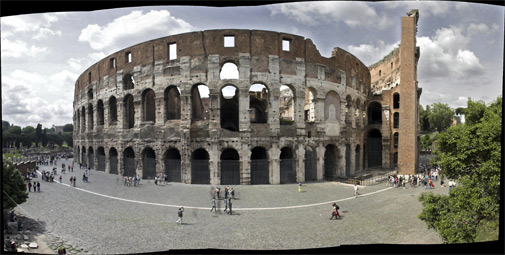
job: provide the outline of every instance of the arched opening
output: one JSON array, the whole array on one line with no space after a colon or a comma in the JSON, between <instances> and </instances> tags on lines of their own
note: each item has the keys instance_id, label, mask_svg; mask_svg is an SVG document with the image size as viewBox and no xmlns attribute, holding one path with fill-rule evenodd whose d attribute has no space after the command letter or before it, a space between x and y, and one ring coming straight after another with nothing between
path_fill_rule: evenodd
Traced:
<instances>
[{"instance_id":1,"label":"arched opening","mask_svg":"<svg viewBox=\"0 0 505 255\"><path fill-rule=\"evenodd\" d=\"M104 148L102 147L98 147L97 152L97 158L98 166L97 170L105 172L106 161Z\"/></svg>"},{"instance_id":2,"label":"arched opening","mask_svg":"<svg viewBox=\"0 0 505 255\"><path fill-rule=\"evenodd\" d=\"M194 85L191 91L192 109L192 120L205 120L209 118L209 106L210 102L209 97L209 88L205 85Z\"/></svg>"},{"instance_id":3,"label":"arched opening","mask_svg":"<svg viewBox=\"0 0 505 255\"><path fill-rule=\"evenodd\" d=\"M103 102L102 100L98 100L97 105L97 119L98 125L104 125L104 107Z\"/></svg>"},{"instance_id":4,"label":"arched opening","mask_svg":"<svg viewBox=\"0 0 505 255\"><path fill-rule=\"evenodd\" d=\"M88 165L86 164L87 160L86 155L86 150L84 146L82 148L81 154L80 163L84 165Z\"/></svg>"},{"instance_id":5,"label":"arched opening","mask_svg":"<svg viewBox=\"0 0 505 255\"><path fill-rule=\"evenodd\" d=\"M109 125L111 126L116 125L118 119L117 118L117 104L116 99L113 95L109 100Z\"/></svg>"},{"instance_id":6,"label":"arched opening","mask_svg":"<svg viewBox=\"0 0 505 255\"><path fill-rule=\"evenodd\" d=\"M113 146L109 151L109 173L112 174L118 174L118 155L117 151Z\"/></svg>"},{"instance_id":7,"label":"arched opening","mask_svg":"<svg viewBox=\"0 0 505 255\"><path fill-rule=\"evenodd\" d=\"M368 168L378 167L382 167L382 137L381 132L377 129L371 129L367 135L366 144L367 144L367 148Z\"/></svg>"},{"instance_id":8,"label":"arched opening","mask_svg":"<svg viewBox=\"0 0 505 255\"><path fill-rule=\"evenodd\" d=\"M134 113L135 115L134 107L133 96L130 94L129 94L125 96L124 101L124 123L124 128L129 129L133 128L134 126Z\"/></svg>"},{"instance_id":9,"label":"arched opening","mask_svg":"<svg viewBox=\"0 0 505 255\"><path fill-rule=\"evenodd\" d=\"M310 148L310 147L305 150L305 181L316 181L317 179L317 153L315 148Z\"/></svg>"},{"instance_id":10,"label":"arched opening","mask_svg":"<svg viewBox=\"0 0 505 255\"><path fill-rule=\"evenodd\" d=\"M281 184L288 183L292 183L296 182L296 162L294 154L291 148L287 147L285 147L281 149L280 160L280 182Z\"/></svg>"},{"instance_id":11,"label":"arched opening","mask_svg":"<svg viewBox=\"0 0 505 255\"><path fill-rule=\"evenodd\" d=\"M305 91L304 111L304 120L307 122L315 122L315 108L316 92L314 88L307 88Z\"/></svg>"},{"instance_id":12,"label":"arched opening","mask_svg":"<svg viewBox=\"0 0 505 255\"><path fill-rule=\"evenodd\" d=\"M156 157L155 153L153 149L149 147L146 147L143 152L142 155L143 162L143 166L142 171L143 169L142 178L145 179L154 179L156 175Z\"/></svg>"},{"instance_id":13,"label":"arched opening","mask_svg":"<svg viewBox=\"0 0 505 255\"><path fill-rule=\"evenodd\" d=\"M208 152L204 149L198 149L194 151L193 152L191 156L191 183L194 184L209 184L210 182L209 160L209 156Z\"/></svg>"},{"instance_id":14,"label":"arched opening","mask_svg":"<svg viewBox=\"0 0 505 255\"><path fill-rule=\"evenodd\" d=\"M399 133L397 132L395 132L394 135L394 148L398 148L399 137Z\"/></svg>"},{"instance_id":15,"label":"arched opening","mask_svg":"<svg viewBox=\"0 0 505 255\"><path fill-rule=\"evenodd\" d=\"M221 174L220 172L221 180L221 185L240 185L240 164L239 155L237 151L233 149L229 148L221 153L220 161L221 169Z\"/></svg>"},{"instance_id":16,"label":"arched opening","mask_svg":"<svg viewBox=\"0 0 505 255\"><path fill-rule=\"evenodd\" d=\"M153 90L151 89L146 89L142 94L142 104L144 119L144 121L148 121L155 122L155 108L156 110L155 101L155 94Z\"/></svg>"},{"instance_id":17,"label":"arched opening","mask_svg":"<svg viewBox=\"0 0 505 255\"><path fill-rule=\"evenodd\" d=\"M360 165L360 145L357 145L355 149L355 172L359 172L361 170Z\"/></svg>"},{"instance_id":18,"label":"arched opening","mask_svg":"<svg viewBox=\"0 0 505 255\"><path fill-rule=\"evenodd\" d=\"M89 103L88 106L88 116L89 126L89 130L92 131L94 126L93 111L93 107L91 103Z\"/></svg>"},{"instance_id":19,"label":"arched opening","mask_svg":"<svg viewBox=\"0 0 505 255\"><path fill-rule=\"evenodd\" d=\"M380 103L376 102L371 102L368 107L368 118L369 124L381 124L382 122L382 108Z\"/></svg>"},{"instance_id":20,"label":"arched opening","mask_svg":"<svg viewBox=\"0 0 505 255\"><path fill-rule=\"evenodd\" d=\"M350 144L346 144L345 159L345 176L351 176L351 148Z\"/></svg>"},{"instance_id":21,"label":"arched opening","mask_svg":"<svg viewBox=\"0 0 505 255\"><path fill-rule=\"evenodd\" d=\"M93 169L94 169L94 151L92 147L89 147L88 150L88 168Z\"/></svg>"},{"instance_id":22,"label":"arched opening","mask_svg":"<svg viewBox=\"0 0 505 255\"><path fill-rule=\"evenodd\" d=\"M393 96L393 107L394 109L398 109L400 106L400 97L399 93L394 93Z\"/></svg>"},{"instance_id":23,"label":"arched opening","mask_svg":"<svg viewBox=\"0 0 505 255\"><path fill-rule=\"evenodd\" d=\"M393 120L394 118L393 128L399 128L399 114L400 113L396 112L392 115L394 116Z\"/></svg>"},{"instance_id":24,"label":"arched opening","mask_svg":"<svg viewBox=\"0 0 505 255\"><path fill-rule=\"evenodd\" d=\"M267 123L268 119L268 104L269 92L265 85L261 84L252 84L249 90L250 102L249 111L250 109L250 123Z\"/></svg>"},{"instance_id":25,"label":"arched opening","mask_svg":"<svg viewBox=\"0 0 505 255\"><path fill-rule=\"evenodd\" d=\"M294 116L295 112L295 96L294 98L295 93L293 89L283 84L280 88L279 104L280 124L283 125L289 125L293 124L295 120Z\"/></svg>"},{"instance_id":26,"label":"arched opening","mask_svg":"<svg viewBox=\"0 0 505 255\"><path fill-rule=\"evenodd\" d=\"M84 106L83 105L81 109L82 115L81 113L82 119L82 131L83 133L86 132L86 111Z\"/></svg>"},{"instance_id":27,"label":"arched opening","mask_svg":"<svg viewBox=\"0 0 505 255\"><path fill-rule=\"evenodd\" d=\"M124 151L123 159L124 165L124 172L123 176L125 176L132 177L136 175L136 170L135 172L136 167L135 154L132 148L131 147L127 147Z\"/></svg>"},{"instance_id":28,"label":"arched opening","mask_svg":"<svg viewBox=\"0 0 505 255\"><path fill-rule=\"evenodd\" d=\"M238 68L234 63L228 62L222 66L220 74L220 78L221 80L226 79L239 79L239 73Z\"/></svg>"},{"instance_id":29,"label":"arched opening","mask_svg":"<svg viewBox=\"0 0 505 255\"><path fill-rule=\"evenodd\" d=\"M87 93L88 101L92 100L93 98L93 90L91 89L89 89Z\"/></svg>"},{"instance_id":30,"label":"arched opening","mask_svg":"<svg viewBox=\"0 0 505 255\"><path fill-rule=\"evenodd\" d=\"M238 91L236 87L228 85L221 89L220 102L220 118L221 128L223 128L232 131L239 131L239 100Z\"/></svg>"},{"instance_id":31,"label":"arched opening","mask_svg":"<svg viewBox=\"0 0 505 255\"><path fill-rule=\"evenodd\" d=\"M166 89L165 90L164 94L165 110L165 120L181 119L181 106L180 91L178 87L174 86L170 86Z\"/></svg>"},{"instance_id":32,"label":"arched opening","mask_svg":"<svg viewBox=\"0 0 505 255\"><path fill-rule=\"evenodd\" d=\"M129 90L134 88L134 86L135 82L133 77L132 74L128 73L123 76L123 90Z\"/></svg>"},{"instance_id":33,"label":"arched opening","mask_svg":"<svg viewBox=\"0 0 505 255\"><path fill-rule=\"evenodd\" d=\"M170 148L165 154L165 173L167 176L167 181L170 182L181 182L181 156L178 150L174 148Z\"/></svg>"},{"instance_id":34,"label":"arched opening","mask_svg":"<svg viewBox=\"0 0 505 255\"><path fill-rule=\"evenodd\" d=\"M396 169L398 166L398 152L395 152L393 158L394 158L393 163L393 165Z\"/></svg>"},{"instance_id":35,"label":"arched opening","mask_svg":"<svg viewBox=\"0 0 505 255\"><path fill-rule=\"evenodd\" d=\"M324 179L332 182L337 175L338 155L337 147L334 144L330 144L325 147L324 160Z\"/></svg>"},{"instance_id":36,"label":"arched opening","mask_svg":"<svg viewBox=\"0 0 505 255\"><path fill-rule=\"evenodd\" d=\"M324 117L325 121L330 121L339 122L340 120L340 98L338 94L334 91L330 91L326 94L325 98L324 109Z\"/></svg>"},{"instance_id":37,"label":"arched opening","mask_svg":"<svg viewBox=\"0 0 505 255\"><path fill-rule=\"evenodd\" d=\"M269 163L267 151L262 147L254 147L251 152L251 184L269 184Z\"/></svg>"},{"instance_id":38,"label":"arched opening","mask_svg":"<svg viewBox=\"0 0 505 255\"><path fill-rule=\"evenodd\" d=\"M345 117L345 121L347 125L353 124L352 123L352 119L354 114L351 109L352 109L352 100L351 96L348 95L346 98L346 106L345 110L346 112Z\"/></svg>"}]
</instances>

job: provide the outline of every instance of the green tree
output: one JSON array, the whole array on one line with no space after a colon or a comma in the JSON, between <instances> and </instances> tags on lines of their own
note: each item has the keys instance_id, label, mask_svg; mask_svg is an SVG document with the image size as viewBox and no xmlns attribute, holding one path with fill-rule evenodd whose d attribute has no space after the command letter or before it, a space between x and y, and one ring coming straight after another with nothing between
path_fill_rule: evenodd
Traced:
<instances>
[{"instance_id":1,"label":"green tree","mask_svg":"<svg viewBox=\"0 0 505 255\"><path fill-rule=\"evenodd\" d=\"M429 132L430 130L430 124L429 119L428 117L431 110L429 105L427 105L426 109L427 110L423 109L422 105L419 105L419 119L422 133L423 132Z\"/></svg>"},{"instance_id":2,"label":"green tree","mask_svg":"<svg viewBox=\"0 0 505 255\"><path fill-rule=\"evenodd\" d=\"M67 144L68 146L73 147L73 138L72 133L65 133L61 134L61 135L63 139Z\"/></svg>"},{"instance_id":3,"label":"green tree","mask_svg":"<svg viewBox=\"0 0 505 255\"><path fill-rule=\"evenodd\" d=\"M484 108L484 112L478 122L471 121L448 129L439 135L437 142L436 156L431 162L440 166L445 176L452 179L457 179L460 185L451 190L450 195L435 195L431 193L423 193L419 198L423 205L423 210L418 217L427 223L428 227L437 230L446 243L454 243L475 242L479 228L488 222L498 222L500 196L501 140L502 100L500 96L496 101L489 106ZM469 116L480 116L481 107L473 107L470 99L465 114Z\"/></svg>"},{"instance_id":4,"label":"green tree","mask_svg":"<svg viewBox=\"0 0 505 255\"><path fill-rule=\"evenodd\" d=\"M10 125L11 124L7 121L2 120L2 131L5 131L9 129Z\"/></svg>"},{"instance_id":5,"label":"green tree","mask_svg":"<svg viewBox=\"0 0 505 255\"><path fill-rule=\"evenodd\" d=\"M42 126L39 122L39 124L37 124L35 136L36 147L39 147L39 144L42 140Z\"/></svg>"},{"instance_id":6,"label":"green tree","mask_svg":"<svg viewBox=\"0 0 505 255\"><path fill-rule=\"evenodd\" d=\"M48 142L47 135L47 128L44 128L43 132L41 136L41 140L43 148L44 147L46 147Z\"/></svg>"},{"instance_id":7,"label":"green tree","mask_svg":"<svg viewBox=\"0 0 505 255\"><path fill-rule=\"evenodd\" d=\"M19 171L13 165L9 165L4 161L2 164L2 189L4 193L4 199L5 210L9 210L26 201L28 197L27 187L23 177Z\"/></svg>"},{"instance_id":8,"label":"green tree","mask_svg":"<svg viewBox=\"0 0 505 255\"><path fill-rule=\"evenodd\" d=\"M73 125L71 124L66 124L65 126L64 124L63 131L64 132L73 132Z\"/></svg>"},{"instance_id":9,"label":"green tree","mask_svg":"<svg viewBox=\"0 0 505 255\"><path fill-rule=\"evenodd\" d=\"M479 122L484 115L484 114L486 107L484 103L485 102L479 101L475 102L470 99L472 98L468 98L468 104L467 111L465 115L465 123L470 124L474 124Z\"/></svg>"},{"instance_id":10,"label":"green tree","mask_svg":"<svg viewBox=\"0 0 505 255\"><path fill-rule=\"evenodd\" d=\"M446 104L439 103L435 103L433 104L432 105L431 110L428 116L430 126L434 127L437 131L441 132L447 129L451 125L453 118L454 114L454 110Z\"/></svg>"},{"instance_id":11,"label":"green tree","mask_svg":"<svg viewBox=\"0 0 505 255\"><path fill-rule=\"evenodd\" d=\"M23 147L31 147L33 142L35 141L35 135L36 133L35 128L34 128L31 126L27 126L22 129L22 132L20 136L20 140L23 145Z\"/></svg>"}]
</instances>

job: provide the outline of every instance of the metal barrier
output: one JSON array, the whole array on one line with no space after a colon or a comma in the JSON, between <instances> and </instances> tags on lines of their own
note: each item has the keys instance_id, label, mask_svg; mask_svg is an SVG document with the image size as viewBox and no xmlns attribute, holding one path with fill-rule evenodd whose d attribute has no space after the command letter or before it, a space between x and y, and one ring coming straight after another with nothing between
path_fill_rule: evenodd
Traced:
<instances>
[{"instance_id":1,"label":"metal barrier","mask_svg":"<svg viewBox=\"0 0 505 255\"><path fill-rule=\"evenodd\" d=\"M391 175L393 175L397 174L397 173L396 169L395 171L391 171L384 174L376 175L371 176L373 177L365 177L357 178L359 181L359 185L365 186L369 186L378 184L383 183L388 181L388 177Z\"/></svg>"}]
</instances>

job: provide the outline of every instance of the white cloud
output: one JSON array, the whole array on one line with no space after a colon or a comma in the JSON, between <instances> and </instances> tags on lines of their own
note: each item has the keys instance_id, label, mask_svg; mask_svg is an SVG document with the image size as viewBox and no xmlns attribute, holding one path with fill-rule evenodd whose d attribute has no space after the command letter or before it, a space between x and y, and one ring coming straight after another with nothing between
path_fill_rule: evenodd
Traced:
<instances>
[{"instance_id":1,"label":"white cloud","mask_svg":"<svg viewBox=\"0 0 505 255\"><path fill-rule=\"evenodd\" d=\"M61 36L61 31L54 31L50 29L46 28L40 28L38 33L32 37L32 39L37 40L47 39L48 38L52 36Z\"/></svg>"},{"instance_id":2,"label":"white cloud","mask_svg":"<svg viewBox=\"0 0 505 255\"><path fill-rule=\"evenodd\" d=\"M81 58L77 59L75 58L71 58L67 60L67 63L72 70L76 71L80 71L82 67L82 63L83 59Z\"/></svg>"},{"instance_id":3,"label":"white cloud","mask_svg":"<svg viewBox=\"0 0 505 255\"><path fill-rule=\"evenodd\" d=\"M399 42L391 44L385 44L383 40L379 40L376 45L372 44L360 44L359 46L349 45L347 50L354 55L359 59L366 65L370 65L375 63L382 59L383 57L387 55L393 50L399 46Z\"/></svg>"},{"instance_id":4,"label":"white cloud","mask_svg":"<svg viewBox=\"0 0 505 255\"><path fill-rule=\"evenodd\" d=\"M391 23L386 15L379 16L374 9L370 7L365 3L359 2L335 2L327 1L325 2L302 2L281 4L277 4L269 6L272 15L280 14L293 19L301 23L313 25L317 24L317 22L342 22L351 27L363 26L375 24L380 30L385 28Z\"/></svg>"},{"instance_id":5,"label":"white cloud","mask_svg":"<svg viewBox=\"0 0 505 255\"><path fill-rule=\"evenodd\" d=\"M46 13L44 14L35 14L14 16L2 17L1 20L2 33L7 32L7 36L11 36L17 33L30 33L37 32L31 38L37 40L45 39L51 36L61 36L61 31L54 31L50 28L54 22L58 21L58 16L63 16L67 14L65 13L61 14L57 13L51 14Z\"/></svg>"},{"instance_id":6,"label":"white cloud","mask_svg":"<svg viewBox=\"0 0 505 255\"><path fill-rule=\"evenodd\" d=\"M82 30L78 41L89 43L90 47L95 50L100 50L115 46L116 41L127 38L143 38L142 41L153 34L176 34L186 32L191 30L193 26L181 19L176 18L172 16L169 11L163 10L158 11L152 10L144 15L142 11L133 11L129 14L115 19L112 22L102 26L95 24L91 24Z\"/></svg>"},{"instance_id":7,"label":"white cloud","mask_svg":"<svg viewBox=\"0 0 505 255\"><path fill-rule=\"evenodd\" d=\"M2 46L1 49L2 57L7 57L18 58L27 56L32 57L39 57L49 53L49 49L45 47L38 47L34 45L29 46L24 42L20 40L10 41L12 40L2 38L1 42Z\"/></svg>"},{"instance_id":8,"label":"white cloud","mask_svg":"<svg viewBox=\"0 0 505 255\"><path fill-rule=\"evenodd\" d=\"M89 60L94 63L95 62L96 62L102 59L106 56L106 54L102 52L96 52L88 54Z\"/></svg>"},{"instance_id":9,"label":"white cloud","mask_svg":"<svg viewBox=\"0 0 505 255\"><path fill-rule=\"evenodd\" d=\"M392 9L397 9L397 8L406 10L406 13L413 9L418 9L420 14L428 16L434 15L432 16L442 16L450 12L453 6L456 8L464 8L464 6L460 6L454 5L449 2L431 1L391 1L384 5L385 7Z\"/></svg>"}]
</instances>

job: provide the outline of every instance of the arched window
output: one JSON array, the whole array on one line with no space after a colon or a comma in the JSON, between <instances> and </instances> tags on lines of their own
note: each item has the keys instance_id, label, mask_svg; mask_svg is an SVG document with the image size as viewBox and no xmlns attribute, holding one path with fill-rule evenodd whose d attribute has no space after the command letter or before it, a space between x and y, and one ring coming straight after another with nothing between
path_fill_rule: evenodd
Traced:
<instances>
[{"instance_id":1,"label":"arched window","mask_svg":"<svg viewBox=\"0 0 505 255\"><path fill-rule=\"evenodd\" d=\"M98 125L104 125L104 107L103 102L102 100L98 100L97 105L97 114L98 120L97 118Z\"/></svg>"},{"instance_id":2,"label":"arched window","mask_svg":"<svg viewBox=\"0 0 505 255\"><path fill-rule=\"evenodd\" d=\"M153 149L149 147L146 147L143 152L142 155L143 167L142 178L145 179L153 179L156 175L156 157L155 153Z\"/></svg>"},{"instance_id":3,"label":"arched window","mask_svg":"<svg viewBox=\"0 0 505 255\"><path fill-rule=\"evenodd\" d=\"M155 122L155 108L156 110L155 103L155 94L153 90L149 89L148 89L143 92L142 97L142 102L144 117L144 121L150 121Z\"/></svg>"},{"instance_id":4,"label":"arched window","mask_svg":"<svg viewBox=\"0 0 505 255\"><path fill-rule=\"evenodd\" d=\"M93 90L91 89L89 89L87 93L88 99L88 101L93 99Z\"/></svg>"},{"instance_id":5,"label":"arched window","mask_svg":"<svg viewBox=\"0 0 505 255\"><path fill-rule=\"evenodd\" d=\"M283 84L280 88L279 104L280 124L283 125L290 125L294 123L295 109L294 104L295 106L295 96L294 98L295 93L293 89Z\"/></svg>"},{"instance_id":6,"label":"arched window","mask_svg":"<svg viewBox=\"0 0 505 255\"><path fill-rule=\"evenodd\" d=\"M239 102L238 91L236 87L228 85L221 89L220 106L220 118L221 128L227 129L231 131L239 131Z\"/></svg>"},{"instance_id":7,"label":"arched window","mask_svg":"<svg viewBox=\"0 0 505 255\"><path fill-rule=\"evenodd\" d=\"M304 120L308 122L315 122L315 106L316 92L314 88L307 88L305 92L304 111Z\"/></svg>"},{"instance_id":8,"label":"arched window","mask_svg":"<svg viewBox=\"0 0 505 255\"><path fill-rule=\"evenodd\" d=\"M399 135L398 132L394 133L394 148L398 148L399 136Z\"/></svg>"},{"instance_id":9,"label":"arched window","mask_svg":"<svg viewBox=\"0 0 505 255\"><path fill-rule=\"evenodd\" d=\"M205 85L194 85L191 91L192 109L192 120L201 120L208 119L209 117L209 106L210 102L209 93L209 88Z\"/></svg>"},{"instance_id":10,"label":"arched window","mask_svg":"<svg viewBox=\"0 0 505 255\"><path fill-rule=\"evenodd\" d=\"M326 95L325 97L324 114L325 121L336 121L336 122L340 121L340 98L336 91L329 91Z\"/></svg>"},{"instance_id":11,"label":"arched window","mask_svg":"<svg viewBox=\"0 0 505 255\"><path fill-rule=\"evenodd\" d=\"M352 122L352 118L354 114L351 110L352 106L352 100L351 96L348 95L346 98L346 111L345 120L346 124L351 124Z\"/></svg>"},{"instance_id":12,"label":"arched window","mask_svg":"<svg viewBox=\"0 0 505 255\"><path fill-rule=\"evenodd\" d=\"M88 115L89 129L90 131L93 130L94 125L93 114L93 107L91 103L89 104L88 105Z\"/></svg>"},{"instance_id":13,"label":"arched window","mask_svg":"<svg viewBox=\"0 0 505 255\"><path fill-rule=\"evenodd\" d=\"M222 66L220 74L220 78L221 80L226 79L239 79L239 74L238 67L233 63L229 62L227 63L226 63Z\"/></svg>"},{"instance_id":14,"label":"arched window","mask_svg":"<svg viewBox=\"0 0 505 255\"><path fill-rule=\"evenodd\" d=\"M166 89L165 90L164 94L165 110L165 120L181 119L181 106L180 91L178 87L174 86L170 86Z\"/></svg>"},{"instance_id":15,"label":"arched window","mask_svg":"<svg viewBox=\"0 0 505 255\"><path fill-rule=\"evenodd\" d=\"M265 85L261 84L252 84L249 90L250 102L249 110L250 108L250 123L267 123L268 119L268 102L269 92Z\"/></svg>"},{"instance_id":16,"label":"arched window","mask_svg":"<svg viewBox=\"0 0 505 255\"><path fill-rule=\"evenodd\" d=\"M81 110L82 124L82 132L86 132L86 111L84 106L83 105Z\"/></svg>"},{"instance_id":17,"label":"arched window","mask_svg":"<svg viewBox=\"0 0 505 255\"><path fill-rule=\"evenodd\" d=\"M393 98L393 107L394 109L398 109L400 106L400 97L399 93L394 93Z\"/></svg>"},{"instance_id":18,"label":"arched window","mask_svg":"<svg viewBox=\"0 0 505 255\"><path fill-rule=\"evenodd\" d=\"M394 124L393 128L399 128L399 113L397 112L395 112L393 116L394 116L394 121L393 125Z\"/></svg>"},{"instance_id":19,"label":"arched window","mask_svg":"<svg viewBox=\"0 0 505 255\"><path fill-rule=\"evenodd\" d=\"M134 87L135 82L133 77L132 74L128 73L123 76L123 90L127 90L135 88Z\"/></svg>"},{"instance_id":20,"label":"arched window","mask_svg":"<svg viewBox=\"0 0 505 255\"><path fill-rule=\"evenodd\" d=\"M124 104L124 128L125 128L129 129L134 127L134 116L135 112L134 109L133 96L130 94L129 94L125 96L123 104Z\"/></svg>"},{"instance_id":21,"label":"arched window","mask_svg":"<svg viewBox=\"0 0 505 255\"><path fill-rule=\"evenodd\" d=\"M116 125L117 121L117 106L116 99L113 95L109 100L109 125L112 126L112 125Z\"/></svg>"}]
</instances>

